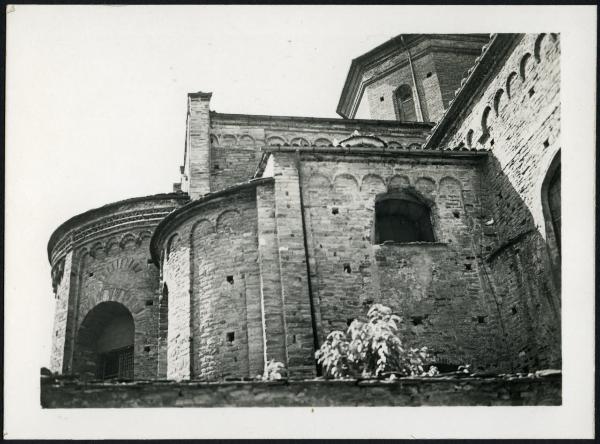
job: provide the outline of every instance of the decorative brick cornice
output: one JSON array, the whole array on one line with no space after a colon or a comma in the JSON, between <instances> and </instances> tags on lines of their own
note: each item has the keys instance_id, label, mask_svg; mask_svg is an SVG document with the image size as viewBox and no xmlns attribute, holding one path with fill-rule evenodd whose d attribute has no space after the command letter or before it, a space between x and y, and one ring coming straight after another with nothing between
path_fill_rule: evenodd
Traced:
<instances>
[{"instance_id":1,"label":"decorative brick cornice","mask_svg":"<svg viewBox=\"0 0 600 444\"><path fill-rule=\"evenodd\" d=\"M86 242L92 238L101 236L105 233L112 233L117 229L129 229L156 224L177 206L189 201L189 196L184 193L166 193L148 196L132 198L108 204L82 213L71 218L62 224L53 232L48 243L48 258L51 264L56 260L61 257L63 253L76 245ZM148 208L135 208L138 203L156 203L156 207ZM131 205L131 209L115 212L119 207Z\"/></svg>"},{"instance_id":2,"label":"decorative brick cornice","mask_svg":"<svg viewBox=\"0 0 600 444\"><path fill-rule=\"evenodd\" d=\"M201 91L193 93L188 93L188 97L189 99L200 100L204 100L208 101L210 100L212 96L212 92L199 92Z\"/></svg>"},{"instance_id":3,"label":"decorative brick cornice","mask_svg":"<svg viewBox=\"0 0 600 444\"><path fill-rule=\"evenodd\" d=\"M206 204L220 198L235 194L244 191L248 189L252 189L260 185L273 182L274 178L258 178L215 192L207 194L199 198L194 200L172 212L166 217L162 219L155 229L150 242L150 252L154 263L159 265L160 247L167 236L169 230L176 226L192 214L196 214L196 211Z\"/></svg>"}]
</instances>

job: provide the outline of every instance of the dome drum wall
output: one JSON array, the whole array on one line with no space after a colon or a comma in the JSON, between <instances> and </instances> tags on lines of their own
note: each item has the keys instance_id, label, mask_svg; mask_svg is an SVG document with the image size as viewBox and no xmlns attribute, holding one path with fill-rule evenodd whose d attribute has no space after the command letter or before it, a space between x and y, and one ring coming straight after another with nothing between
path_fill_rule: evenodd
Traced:
<instances>
[{"instance_id":1,"label":"dome drum wall","mask_svg":"<svg viewBox=\"0 0 600 444\"><path fill-rule=\"evenodd\" d=\"M88 367L84 372L75 358L80 354L77 345L83 322L91 311L101 303L110 301L121 303L132 315L135 326L134 357L134 378L156 378L157 348L156 341L159 275L157 267L149 262L149 241L154 228L163 217L188 199L182 195L160 195L127 200L86 212L69 220L56 230L49 243L49 256L52 260L53 270L53 284L57 301L55 315L51 369L60 373L85 373L85 377L93 377ZM91 338L87 350L93 350L96 338ZM100 327L95 333L101 333Z\"/></svg>"}]
</instances>

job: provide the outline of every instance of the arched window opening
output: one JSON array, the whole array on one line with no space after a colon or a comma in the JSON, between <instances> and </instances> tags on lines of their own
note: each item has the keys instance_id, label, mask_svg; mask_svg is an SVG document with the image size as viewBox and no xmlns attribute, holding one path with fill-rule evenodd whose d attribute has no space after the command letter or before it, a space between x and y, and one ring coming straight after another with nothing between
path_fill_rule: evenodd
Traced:
<instances>
[{"instance_id":1,"label":"arched window opening","mask_svg":"<svg viewBox=\"0 0 600 444\"><path fill-rule=\"evenodd\" d=\"M399 87L396 91L395 95L396 99L396 104L398 113L398 117L400 121L417 121L416 113L412 89L409 85L405 84Z\"/></svg>"},{"instance_id":2,"label":"arched window opening","mask_svg":"<svg viewBox=\"0 0 600 444\"><path fill-rule=\"evenodd\" d=\"M435 242L434 237L429 206L422 202L418 199L405 193L390 193L377 198L375 204L375 230L374 243L381 244L387 241L403 243L418 242Z\"/></svg>"},{"instance_id":3,"label":"arched window opening","mask_svg":"<svg viewBox=\"0 0 600 444\"><path fill-rule=\"evenodd\" d=\"M115 378L130 379L134 378L134 323L132 315L122 304L115 302L103 302L94 307L86 316L78 331L75 345L73 371L85 379L95 378L102 379L111 379Z\"/></svg>"},{"instance_id":4,"label":"arched window opening","mask_svg":"<svg viewBox=\"0 0 600 444\"><path fill-rule=\"evenodd\" d=\"M166 379L167 371L167 360L168 338L168 301L169 293L167 284L165 282L159 304L159 335L158 333L159 341L158 370L158 376Z\"/></svg>"}]
</instances>

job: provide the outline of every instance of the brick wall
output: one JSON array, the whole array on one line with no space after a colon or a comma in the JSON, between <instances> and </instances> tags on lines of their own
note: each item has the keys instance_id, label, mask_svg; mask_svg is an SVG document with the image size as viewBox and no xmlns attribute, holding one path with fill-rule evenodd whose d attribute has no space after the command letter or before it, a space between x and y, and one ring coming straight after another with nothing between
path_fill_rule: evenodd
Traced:
<instances>
[{"instance_id":1,"label":"brick wall","mask_svg":"<svg viewBox=\"0 0 600 444\"><path fill-rule=\"evenodd\" d=\"M488 184L487 204L491 210L490 234L495 238L493 250L486 259L491 274L494 290L500 303L500 311L506 331L505 336L510 347L508 359L513 363L513 368L528 369L544 366L560 366L560 257L557 244L544 203L543 186L550 167L556 161L560 151L560 36L548 34L529 34L518 36L504 59L495 64L487 81L466 92L472 95L472 99L442 138L439 144L453 146L462 143L490 151L484 178Z\"/></svg>"},{"instance_id":2,"label":"brick wall","mask_svg":"<svg viewBox=\"0 0 600 444\"><path fill-rule=\"evenodd\" d=\"M352 319L364 316L373 303L382 303L391 307L405 319L400 328L402 334L411 345L427 345L442 363L472 364L474 368L506 369L511 367L504 359L503 330L498 318L497 305L482 267L483 254L491 249L480 222L487 211L481 198L482 162L476 159L426 158L396 157L391 159L375 156L363 157L347 155L342 159L333 155L307 156L302 157L302 178L306 212L312 287L317 305L318 329L321 343L331 330L345 330ZM373 245L374 204L376 195L391 190L404 189L411 186L432 202L432 216L436 243Z\"/></svg>"},{"instance_id":3,"label":"brick wall","mask_svg":"<svg viewBox=\"0 0 600 444\"><path fill-rule=\"evenodd\" d=\"M263 148L275 146L330 146L351 136L355 130L364 135L375 134L389 144L391 148L422 144L425 135L431 126L426 124L412 124L400 125L392 122L334 119L316 119L297 117L246 116L211 113L210 123L211 165L210 187L212 192L218 191L250 179L254 174L262 153Z\"/></svg>"},{"instance_id":4,"label":"brick wall","mask_svg":"<svg viewBox=\"0 0 600 444\"><path fill-rule=\"evenodd\" d=\"M95 311L86 324L87 316L104 302L120 303L133 316L135 327L134 352L134 376L138 378L152 378L157 376L158 283L159 279L157 266L150 264L149 242L152 230L160 220L176 207L187 200L186 196L168 194L126 200L95 209L74 217L59 227L52 236L49 245L49 255L53 268L53 279L58 300L55 318L55 331L51 360L52 370L61 373L83 372L89 377L93 377L95 362L95 343L104 325L98 324L100 311ZM89 343L85 345L80 341L83 330ZM92 332L91 323L96 327Z\"/></svg>"}]
</instances>

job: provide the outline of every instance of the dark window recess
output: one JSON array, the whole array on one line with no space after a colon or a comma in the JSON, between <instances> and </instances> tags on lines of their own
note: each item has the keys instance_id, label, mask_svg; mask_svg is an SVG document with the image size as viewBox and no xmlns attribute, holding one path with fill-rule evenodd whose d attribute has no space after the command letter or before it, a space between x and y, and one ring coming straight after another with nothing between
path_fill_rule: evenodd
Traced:
<instances>
[{"instance_id":1,"label":"dark window recess","mask_svg":"<svg viewBox=\"0 0 600 444\"><path fill-rule=\"evenodd\" d=\"M99 356L99 363L96 376L100 379L112 379L114 378L133 379L133 346L130 346L103 353Z\"/></svg>"},{"instance_id":2,"label":"dark window recess","mask_svg":"<svg viewBox=\"0 0 600 444\"><path fill-rule=\"evenodd\" d=\"M234 283L234 279L232 275L230 275L226 277L226 279L229 284L233 284Z\"/></svg>"},{"instance_id":3,"label":"dark window recess","mask_svg":"<svg viewBox=\"0 0 600 444\"><path fill-rule=\"evenodd\" d=\"M530 97L532 97L534 95L535 91L533 87L528 91L529 98Z\"/></svg>"},{"instance_id":4,"label":"dark window recess","mask_svg":"<svg viewBox=\"0 0 600 444\"><path fill-rule=\"evenodd\" d=\"M146 306L153 306L154 302L151 300L146 300L145 303Z\"/></svg>"},{"instance_id":5,"label":"dark window recess","mask_svg":"<svg viewBox=\"0 0 600 444\"><path fill-rule=\"evenodd\" d=\"M351 272L351 268L350 264L346 263L343 266L344 272L348 273L349 275Z\"/></svg>"},{"instance_id":6,"label":"dark window recess","mask_svg":"<svg viewBox=\"0 0 600 444\"><path fill-rule=\"evenodd\" d=\"M468 263L466 265L465 263L465 268L467 271L471 271L472 269L472 265Z\"/></svg>"},{"instance_id":7,"label":"dark window recess","mask_svg":"<svg viewBox=\"0 0 600 444\"><path fill-rule=\"evenodd\" d=\"M412 88L406 84L399 87L396 92L396 102L398 110L398 116L400 121L416 121L416 114L413 96Z\"/></svg>"},{"instance_id":8,"label":"dark window recess","mask_svg":"<svg viewBox=\"0 0 600 444\"><path fill-rule=\"evenodd\" d=\"M337 215L339 213L339 209L337 207L333 207L332 210L332 214Z\"/></svg>"},{"instance_id":9,"label":"dark window recess","mask_svg":"<svg viewBox=\"0 0 600 444\"><path fill-rule=\"evenodd\" d=\"M477 316L477 322L481 324L486 322L486 316Z\"/></svg>"},{"instance_id":10,"label":"dark window recess","mask_svg":"<svg viewBox=\"0 0 600 444\"><path fill-rule=\"evenodd\" d=\"M517 309L514 305L511 309L511 312L513 315L517 313Z\"/></svg>"},{"instance_id":11,"label":"dark window recess","mask_svg":"<svg viewBox=\"0 0 600 444\"><path fill-rule=\"evenodd\" d=\"M375 243L380 244L386 241L401 242L405 243L412 242L434 242L434 238L430 215L430 211L427 206L419 202L400 199L386 199L376 202L375 207Z\"/></svg>"},{"instance_id":12,"label":"dark window recess","mask_svg":"<svg viewBox=\"0 0 600 444\"><path fill-rule=\"evenodd\" d=\"M233 332L229 332L226 334L226 338L229 343L233 342L235 338L235 333Z\"/></svg>"}]
</instances>

